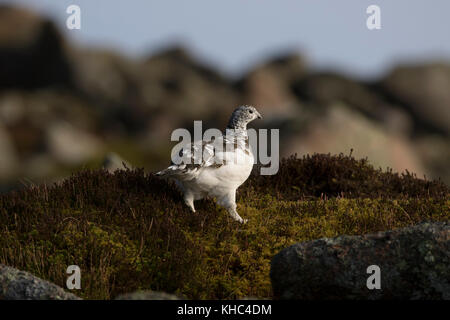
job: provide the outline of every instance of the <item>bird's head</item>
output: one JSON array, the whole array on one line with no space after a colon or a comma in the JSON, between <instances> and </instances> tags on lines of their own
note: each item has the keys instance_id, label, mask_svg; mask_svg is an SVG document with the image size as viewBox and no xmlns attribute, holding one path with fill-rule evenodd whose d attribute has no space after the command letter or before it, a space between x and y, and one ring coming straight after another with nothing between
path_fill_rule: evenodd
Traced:
<instances>
[{"instance_id":1,"label":"bird's head","mask_svg":"<svg viewBox=\"0 0 450 320\"><path fill-rule=\"evenodd\" d=\"M230 118L227 128L234 129L245 129L247 124L252 121L258 118L258 119L262 119L262 118L261 114L257 111L255 107L247 105L242 105L244 106L240 106L234 110Z\"/></svg>"}]
</instances>

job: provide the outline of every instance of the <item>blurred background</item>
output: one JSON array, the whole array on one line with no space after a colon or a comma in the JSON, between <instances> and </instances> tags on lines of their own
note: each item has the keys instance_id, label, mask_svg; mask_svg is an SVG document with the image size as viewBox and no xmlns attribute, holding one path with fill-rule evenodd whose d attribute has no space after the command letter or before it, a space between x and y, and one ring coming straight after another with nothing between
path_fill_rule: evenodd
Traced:
<instances>
[{"instance_id":1,"label":"blurred background","mask_svg":"<svg viewBox=\"0 0 450 320\"><path fill-rule=\"evenodd\" d=\"M262 112L265 121L254 122L255 127L280 129L280 152L282 156L312 153L353 153L357 158L366 157L376 167L414 171L419 177L440 178L450 184L450 41L448 41L450 2L443 0L429 2L422 0L373 1L357 0L338 1L288 0L167 1L57 0L0 0L0 190L5 191L35 183L55 181L83 168L99 168L105 162L120 164L119 156L132 165L151 170L161 169L170 162L170 135L175 128L192 128L194 120L204 120L203 127L223 128L232 110L239 104L253 104ZM70 30L66 27L67 7L76 3L81 9L81 30ZM368 30L366 7L375 3L381 7L381 30Z\"/></svg>"}]
</instances>

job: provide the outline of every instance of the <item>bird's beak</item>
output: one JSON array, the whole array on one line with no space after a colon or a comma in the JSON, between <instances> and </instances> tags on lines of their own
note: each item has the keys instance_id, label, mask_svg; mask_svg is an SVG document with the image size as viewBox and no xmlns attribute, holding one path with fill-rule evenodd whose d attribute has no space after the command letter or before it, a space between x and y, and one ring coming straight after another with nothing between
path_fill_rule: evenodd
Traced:
<instances>
[{"instance_id":1,"label":"bird's beak","mask_svg":"<svg viewBox=\"0 0 450 320\"><path fill-rule=\"evenodd\" d=\"M256 112L257 117L258 119L262 119L262 117L260 113L258 112Z\"/></svg>"}]
</instances>

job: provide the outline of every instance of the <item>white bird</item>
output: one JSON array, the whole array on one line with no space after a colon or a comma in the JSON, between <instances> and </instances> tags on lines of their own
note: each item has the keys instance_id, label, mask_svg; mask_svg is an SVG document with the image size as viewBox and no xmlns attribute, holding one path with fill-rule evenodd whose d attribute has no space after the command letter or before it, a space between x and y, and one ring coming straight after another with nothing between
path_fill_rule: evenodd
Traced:
<instances>
[{"instance_id":1,"label":"white bird","mask_svg":"<svg viewBox=\"0 0 450 320\"><path fill-rule=\"evenodd\" d=\"M248 139L247 124L257 118L262 118L259 112L252 106L243 105L234 110L228 123L225 134L210 141L198 141L183 147L178 154L179 158L175 159L167 169L160 171L156 175L174 178L184 194L184 202L195 213L194 200L200 200L207 196L216 198L218 204L224 207L229 213L233 219L244 224L247 220L242 219L236 210L236 189L245 182L250 175L254 162L253 154Z\"/></svg>"}]
</instances>

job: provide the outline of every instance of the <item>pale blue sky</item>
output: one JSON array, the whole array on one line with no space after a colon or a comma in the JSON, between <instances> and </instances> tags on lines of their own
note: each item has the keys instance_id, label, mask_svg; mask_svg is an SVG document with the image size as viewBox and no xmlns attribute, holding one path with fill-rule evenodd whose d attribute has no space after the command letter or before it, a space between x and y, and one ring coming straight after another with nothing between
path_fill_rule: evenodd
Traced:
<instances>
[{"instance_id":1,"label":"pale blue sky","mask_svg":"<svg viewBox=\"0 0 450 320\"><path fill-rule=\"evenodd\" d=\"M218 67L227 74L234 75L244 72L255 64L283 51L292 50L304 53L313 68L324 69L331 68L358 77L375 77L381 75L398 61L411 62L438 59L450 61L450 1L446 0L371 0L177 0L70 0L0 0L0 3L14 3L35 9L53 18L70 39L81 45L113 48L128 56L145 56L173 43L180 43L186 46L197 56ZM80 5L82 12L82 30L65 30L66 9L71 4ZM366 7L374 3L381 7L382 30L370 32L366 27Z\"/></svg>"}]
</instances>

